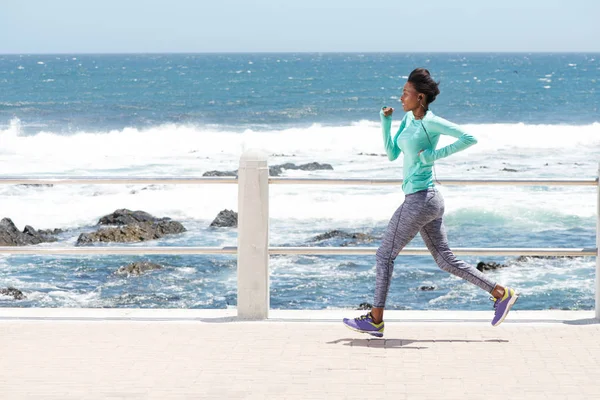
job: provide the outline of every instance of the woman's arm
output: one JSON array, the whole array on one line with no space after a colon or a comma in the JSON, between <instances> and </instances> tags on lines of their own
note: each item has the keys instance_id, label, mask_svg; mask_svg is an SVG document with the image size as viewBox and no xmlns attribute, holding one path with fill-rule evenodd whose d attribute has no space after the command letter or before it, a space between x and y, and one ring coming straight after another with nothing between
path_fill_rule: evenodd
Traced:
<instances>
[{"instance_id":1,"label":"woman's arm","mask_svg":"<svg viewBox=\"0 0 600 400\"><path fill-rule=\"evenodd\" d=\"M459 126L435 115L435 118L427 123L425 127L428 131L430 136L433 132L458 138L455 142L438 150L433 149L429 150L429 149L422 151L419 156L422 163L432 163L436 160L450 156L450 155L463 150L477 143L476 138L462 130Z\"/></svg>"},{"instance_id":2,"label":"woman's arm","mask_svg":"<svg viewBox=\"0 0 600 400\"><path fill-rule=\"evenodd\" d=\"M391 115L385 117L383 109L380 111L380 115L382 126L382 130L384 145L388 158L391 162L397 159L401 152L401 149L397 146L396 139L398 135L404 127L406 120L406 114L401 123L398 131L393 140L391 137L391 129L392 119Z\"/></svg>"}]
</instances>

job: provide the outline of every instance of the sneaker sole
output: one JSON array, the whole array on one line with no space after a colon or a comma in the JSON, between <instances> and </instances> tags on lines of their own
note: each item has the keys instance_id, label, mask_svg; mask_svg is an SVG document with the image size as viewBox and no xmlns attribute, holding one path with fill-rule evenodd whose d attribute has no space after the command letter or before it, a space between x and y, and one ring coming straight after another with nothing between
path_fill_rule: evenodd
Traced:
<instances>
[{"instance_id":1,"label":"sneaker sole","mask_svg":"<svg viewBox=\"0 0 600 400\"><path fill-rule=\"evenodd\" d=\"M512 307L516 302L518 300L519 296L515 293L515 295L510 299L509 303L506 308L500 320L495 324L493 324L494 327L499 326L505 319L508 313Z\"/></svg>"},{"instance_id":2,"label":"sneaker sole","mask_svg":"<svg viewBox=\"0 0 600 400\"><path fill-rule=\"evenodd\" d=\"M350 327L350 326L344 323L343 324L344 326L353 331L361 333L365 333L379 338L383 337L383 333L379 332L373 332L365 331Z\"/></svg>"}]
</instances>

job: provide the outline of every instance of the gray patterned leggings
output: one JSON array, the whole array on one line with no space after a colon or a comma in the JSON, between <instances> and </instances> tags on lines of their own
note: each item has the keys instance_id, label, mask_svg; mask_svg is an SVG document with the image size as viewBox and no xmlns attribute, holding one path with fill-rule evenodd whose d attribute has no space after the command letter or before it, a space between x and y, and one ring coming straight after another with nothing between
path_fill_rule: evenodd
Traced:
<instances>
[{"instance_id":1,"label":"gray patterned leggings","mask_svg":"<svg viewBox=\"0 0 600 400\"><path fill-rule=\"evenodd\" d=\"M376 282L374 307L385 307L386 300L390 285L395 259L403 248L420 232L423 240L438 265L441 269L464 279L491 293L496 284L473 266L457 259L449 248L445 228L443 223L444 203L442 194L433 188L407 195L404 202L396 211L390 221L381 244L376 253Z\"/></svg>"}]
</instances>

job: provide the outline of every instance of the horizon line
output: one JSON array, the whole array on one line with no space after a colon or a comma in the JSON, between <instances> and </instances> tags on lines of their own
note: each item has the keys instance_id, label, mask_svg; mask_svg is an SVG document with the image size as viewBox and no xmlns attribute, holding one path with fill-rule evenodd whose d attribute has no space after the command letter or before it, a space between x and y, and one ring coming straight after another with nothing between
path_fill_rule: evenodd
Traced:
<instances>
[{"instance_id":1,"label":"horizon line","mask_svg":"<svg viewBox=\"0 0 600 400\"><path fill-rule=\"evenodd\" d=\"M83 55L206 55L229 54L600 54L600 50L596 51L568 51L559 50L555 51L205 51L159 52L161 51L139 52L135 51L131 52L0 52L0 55Z\"/></svg>"}]
</instances>

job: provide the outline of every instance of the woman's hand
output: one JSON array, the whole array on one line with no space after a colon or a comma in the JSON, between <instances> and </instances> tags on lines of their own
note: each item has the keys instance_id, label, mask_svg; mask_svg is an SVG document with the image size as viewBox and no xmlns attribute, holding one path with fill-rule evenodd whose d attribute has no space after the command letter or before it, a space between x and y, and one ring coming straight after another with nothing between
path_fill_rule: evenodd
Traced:
<instances>
[{"instance_id":1,"label":"woman's hand","mask_svg":"<svg viewBox=\"0 0 600 400\"><path fill-rule=\"evenodd\" d=\"M385 107L382 109L383 111L384 116L388 117L391 116L394 111L394 109L390 107Z\"/></svg>"}]
</instances>

